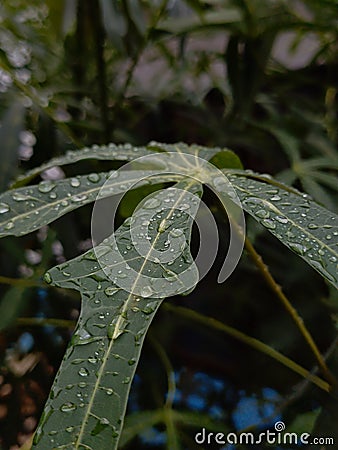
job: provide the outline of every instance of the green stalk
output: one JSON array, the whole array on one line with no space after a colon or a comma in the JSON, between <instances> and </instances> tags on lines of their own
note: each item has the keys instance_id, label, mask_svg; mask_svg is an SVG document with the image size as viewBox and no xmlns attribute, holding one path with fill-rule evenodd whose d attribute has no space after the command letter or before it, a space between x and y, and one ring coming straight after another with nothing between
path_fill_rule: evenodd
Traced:
<instances>
[{"instance_id":1,"label":"green stalk","mask_svg":"<svg viewBox=\"0 0 338 450\"><path fill-rule=\"evenodd\" d=\"M267 265L264 262L262 258L257 252L248 238L246 236L245 241L245 247L249 255L260 272L267 284L276 295L294 322L307 343L316 359L321 370L326 379L331 385L335 385L337 381L329 369L311 334L310 333L301 317L283 292L281 287L274 279L269 270Z\"/></svg>"},{"instance_id":2,"label":"green stalk","mask_svg":"<svg viewBox=\"0 0 338 450\"><path fill-rule=\"evenodd\" d=\"M249 336L244 333L213 318L205 316L197 312L187 308L178 306L174 306L166 302L162 307L180 316L193 321L199 323L212 329L215 329L223 332L245 344L269 356L303 377L311 382L326 392L330 392L330 385L325 381L316 375L315 375L292 360L274 349L255 338Z\"/></svg>"}]
</instances>

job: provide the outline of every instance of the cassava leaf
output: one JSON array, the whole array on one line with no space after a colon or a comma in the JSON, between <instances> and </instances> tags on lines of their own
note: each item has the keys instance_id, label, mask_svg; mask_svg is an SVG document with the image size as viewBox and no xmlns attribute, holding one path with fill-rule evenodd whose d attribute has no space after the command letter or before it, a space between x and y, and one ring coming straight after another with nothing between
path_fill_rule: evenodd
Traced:
<instances>
[{"instance_id":1,"label":"cassava leaf","mask_svg":"<svg viewBox=\"0 0 338 450\"><path fill-rule=\"evenodd\" d=\"M100 199L132 189L136 181L138 187L144 184L152 184L177 180L178 176L164 173L139 181L141 176L151 175L151 171L130 170L115 172L116 176L114 179L113 172L86 175L55 181L43 181L36 185L8 191L0 195L0 237L8 235L20 236L36 230L45 225L50 223L69 212L94 201L95 201L100 191Z\"/></svg>"},{"instance_id":2,"label":"cassava leaf","mask_svg":"<svg viewBox=\"0 0 338 450\"><path fill-rule=\"evenodd\" d=\"M188 176L191 171L199 167L198 159L190 158L189 162L184 155L188 154L205 159L212 158L219 149L208 149L196 145L174 144L170 145L151 143L149 149L123 146L119 151L119 145L109 152L107 147L102 148L98 147L98 152L94 155L105 157L109 154L112 159L136 159L127 170L104 173L94 173L56 181L43 181L36 185L8 191L0 195L0 237L10 235L21 236L52 222L67 213L96 200L98 193L102 198L121 193L146 184L154 184L163 182L178 181L181 177L179 173ZM93 156L94 152L87 149L79 152L74 152L74 159L68 156L56 158L38 169L43 170L56 164L65 164ZM144 155L147 159L141 159Z\"/></svg>"},{"instance_id":3,"label":"cassava leaf","mask_svg":"<svg viewBox=\"0 0 338 450\"><path fill-rule=\"evenodd\" d=\"M154 315L168 291L168 286L174 285L178 292L191 287L191 281L196 284L198 279L197 268L192 262L189 248L192 220L198 208L201 186L196 180L178 183L179 191L171 188L154 194L143 203L137 212L140 218L151 209L154 220L145 225L148 231L150 248L144 257L140 253L131 236L133 220L128 220L116 231L116 245L110 237L94 249L47 272L44 280L56 286L80 290L82 298L82 308L77 327L56 378L40 424L36 433L33 448L113 450L117 448L122 426L130 387L146 332ZM163 262L153 256L160 251L166 254L168 250L168 240L174 237L181 236L180 253L176 259ZM187 194L193 195L196 201L189 206L191 217L186 212ZM120 286L127 278L132 284L129 292ZM159 204L168 198L166 209L161 209ZM135 279L130 274L134 269L139 274ZM123 264L119 264L119 256L123 254ZM113 274L108 279L106 273ZM144 284L145 276L149 281Z\"/></svg>"},{"instance_id":4,"label":"cassava leaf","mask_svg":"<svg viewBox=\"0 0 338 450\"><path fill-rule=\"evenodd\" d=\"M106 146L93 145L92 147L84 148L80 150L70 150L64 155L56 157L38 167L33 169L19 177L10 187L17 188L25 185L41 173L46 170L56 166L63 166L90 159L113 161L132 161L143 156L156 154L156 152L172 152L192 154L208 160L216 154L221 149L217 148L212 149L196 145L188 145L183 143L171 144L163 144L152 141L145 147L136 147L129 144L124 144L116 145L111 143Z\"/></svg>"},{"instance_id":5,"label":"cassava leaf","mask_svg":"<svg viewBox=\"0 0 338 450\"><path fill-rule=\"evenodd\" d=\"M308 195L298 192L272 180L266 179L248 172L243 172L242 176L228 173L228 178L233 185L242 203L244 209L290 249L296 253L333 285L338 288L337 273L338 249L338 216L332 212L314 202Z\"/></svg>"},{"instance_id":6,"label":"cassava leaf","mask_svg":"<svg viewBox=\"0 0 338 450\"><path fill-rule=\"evenodd\" d=\"M144 147L134 147L129 144L121 145L110 144L106 146L93 145L92 147L84 148L80 150L69 150L66 154L54 158L38 167L31 170L18 178L11 186L15 188L25 185L39 174L46 170L56 166L62 166L72 164L81 161L90 159L103 160L109 160L130 161L134 159L145 155L152 154L152 152Z\"/></svg>"}]
</instances>

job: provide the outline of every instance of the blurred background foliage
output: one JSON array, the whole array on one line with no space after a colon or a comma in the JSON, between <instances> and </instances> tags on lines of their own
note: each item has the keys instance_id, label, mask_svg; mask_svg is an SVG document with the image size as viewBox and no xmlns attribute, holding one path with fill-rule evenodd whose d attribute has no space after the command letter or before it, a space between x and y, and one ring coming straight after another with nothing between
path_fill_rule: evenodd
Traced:
<instances>
[{"instance_id":1,"label":"blurred background foliage","mask_svg":"<svg viewBox=\"0 0 338 450\"><path fill-rule=\"evenodd\" d=\"M3 192L17 176L52 157L87 145L126 142L139 146L153 140L171 143L179 141L231 148L239 155L245 168L267 173L310 194L316 201L337 213L338 0L75 0L41 1L9 0L0 4L0 187ZM175 430L183 448L198 448L192 436L204 425L216 431L239 430L251 425L260 430L282 417L290 429L309 432L314 423L316 435L337 433L337 403L277 363L218 332L190 321L165 307L159 313L146 344L131 395L124 447L164 449L168 441L161 414L148 412L162 409L167 390L166 375L174 374L177 390L170 405L177 413ZM2 450L18 449L32 434L78 314L79 300L73 293L47 288L40 279L46 269L90 248L90 207L84 207L49 226L19 239L6 238L0 241L0 329L1 363L0 386L0 441ZM192 295L172 301L223 321L269 344L308 368L314 367L313 357L291 322L244 253L236 272L223 286L216 283L217 266ZM337 357L334 352L337 316L337 296L314 271L248 218L248 233L274 275L305 320L322 352L328 354L330 367L337 374ZM79 167L53 168L42 173L42 179L53 179L115 167L109 163L88 161ZM225 229L216 199L206 193L221 228ZM120 209L121 221L128 208Z\"/></svg>"}]
</instances>

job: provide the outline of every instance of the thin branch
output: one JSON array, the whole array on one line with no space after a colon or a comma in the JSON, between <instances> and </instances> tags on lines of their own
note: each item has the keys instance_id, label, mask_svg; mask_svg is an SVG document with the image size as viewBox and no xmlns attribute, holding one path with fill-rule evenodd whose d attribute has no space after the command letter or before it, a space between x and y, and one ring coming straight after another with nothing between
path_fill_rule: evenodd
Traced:
<instances>
[{"instance_id":1,"label":"thin branch","mask_svg":"<svg viewBox=\"0 0 338 450\"><path fill-rule=\"evenodd\" d=\"M168 389L167 398L165 403L165 407L171 409L174 399L176 390L176 386L174 374L174 370L170 361L162 345L159 344L157 340L155 340L150 331L149 337L151 344L157 352L166 372L167 376L167 383Z\"/></svg>"},{"instance_id":2,"label":"thin branch","mask_svg":"<svg viewBox=\"0 0 338 450\"><path fill-rule=\"evenodd\" d=\"M16 319L16 323L19 325L26 326L53 326L57 327L64 328L74 329L76 322L72 320L61 319L45 318L36 318L22 317Z\"/></svg>"},{"instance_id":3,"label":"thin branch","mask_svg":"<svg viewBox=\"0 0 338 450\"><path fill-rule=\"evenodd\" d=\"M293 320L313 353L324 376L331 385L335 385L337 381L329 369L311 334L308 330L301 317L283 292L281 287L274 279L269 270L267 265L263 261L262 257L257 252L248 238L246 236L245 241L245 247L248 253L268 285L282 303L287 312Z\"/></svg>"},{"instance_id":4,"label":"thin branch","mask_svg":"<svg viewBox=\"0 0 338 450\"><path fill-rule=\"evenodd\" d=\"M0 276L0 284L7 284L12 286L25 287L42 287L46 285L42 282L41 282L36 279L13 278L3 276Z\"/></svg>"},{"instance_id":5,"label":"thin branch","mask_svg":"<svg viewBox=\"0 0 338 450\"><path fill-rule=\"evenodd\" d=\"M105 141L109 143L110 137L110 130L108 114L108 104L107 85L106 68L106 64L104 56L104 40L105 38L101 20L100 17L101 17L100 6L98 2L95 2L92 4L93 10L94 32L96 41L95 45L96 53L97 76L98 90L99 88L100 106L102 124L104 131Z\"/></svg>"},{"instance_id":6,"label":"thin branch","mask_svg":"<svg viewBox=\"0 0 338 450\"><path fill-rule=\"evenodd\" d=\"M307 379L326 392L330 392L331 387L328 383L316 375L315 375L292 360L271 347L255 338L249 336L242 332L211 317L205 316L197 312L187 308L172 305L167 302L161 306L165 309L183 317L194 321L210 328L219 330L247 345L269 356L279 362L304 378Z\"/></svg>"}]
</instances>

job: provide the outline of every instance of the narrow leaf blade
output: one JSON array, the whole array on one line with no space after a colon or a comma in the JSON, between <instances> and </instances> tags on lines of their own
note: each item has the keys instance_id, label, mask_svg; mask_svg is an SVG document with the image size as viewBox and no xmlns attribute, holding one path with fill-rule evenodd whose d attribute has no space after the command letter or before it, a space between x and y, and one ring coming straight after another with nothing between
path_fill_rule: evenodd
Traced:
<instances>
[{"instance_id":1,"label":"narrow leaf blade","mask_svg":"<svg viewBox=\"0 0 338 450\"><path fill-rule=\"evenodd\" d=\"M157 310L166 294L165 288L161 297L154 298L151 281L145 286L141 287L141 295L137 295L141 276L151 274L152 280L170 284L185 271L189 270L189 279L198 280L197 269L191 262L189 245L192 223L192 218L183 213L172 222L171 218L174 212L186 200L184 191L190 191L196 196L201 194L201 188L198 182L181 183L182 195L165 211L156 210L156 205L153 212L155 219L153 225L148 227L151 240L151 251L145 257L140 254L131 237L131 221L127 220L116 232L116 242L122 254L126 254L123 266L118 266L118 256L113 241L108 239L93 250L51 270L46 276L46 281L60 287L81 290L82 308L77 327L56 378L39 427L36 433L34 444L34 448L75 449L116 449L121 432L130 386L140 354L146 332ZM165 251L168 234L176 229L181 229L186 245L180 255L171 263L167 262L161 263L150 257L152 252ZM140 275L133 280L132 289L128 292L120 287L120 281L129 276L132 268ZM117 273L117 278L112 280L106 276L106 268ZM104 267L99 265L96 255L101 255L100 262L105 261ZM153 201L159 197L156 192L149 200ZM168 226L163 228L163 220L168 220ZM145 208L139 208L139 215L145 212ZM129 272L125 267L125 263L130 265Z\"/></svg>"},{"instance_id":2,"label":"narrow leaf blade","mask_svg":"<svg viewBox=\"0 0 338 450\"><path fill-rule=\"evenodd\" d=\"M242 176L233 174L228 174L229 179L235 188L245 210L290 249L296 253L333 285L338 288L337 273L338 249L338 216L334 213L315 203L308 195L298 192L272 180L266 179L258 175L243 172Z\"/></svg>"}]
</instances>

